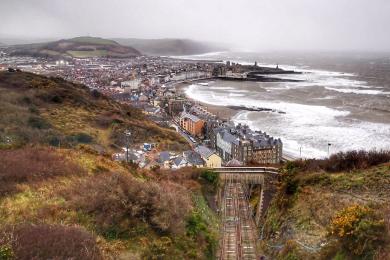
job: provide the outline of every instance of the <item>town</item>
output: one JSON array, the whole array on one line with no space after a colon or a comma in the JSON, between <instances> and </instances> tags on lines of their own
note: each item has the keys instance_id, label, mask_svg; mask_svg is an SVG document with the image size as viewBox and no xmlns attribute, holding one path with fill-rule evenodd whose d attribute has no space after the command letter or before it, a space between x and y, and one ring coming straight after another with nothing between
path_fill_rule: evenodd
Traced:
<instances>
[{"instance_id":1,"label":"town","mask_svg":"<svg viewBox=\"0 0 390 260\"><path fill-rule=\"evenodd\" d=\"M128 104L143 111L151 120L164 127L172 127L186 139L192 149L179 153L167 150L161 151L156 144L148 143L135 144L131 142L131 133L128 133L123 149L112 155L113 160L135 162L139 167L151 169L156 168L176 169L184 167L211 167L278 164L283 159L283 144L281 140L272 137L261 131L255 131L244 125L235 125L226 118L221 118L209 111L207 107L190 100L177 87L190 83L207 85L206 81L211 79L228 80L257 80L266 81L277 78L268 78L263 75L272 74L297 73L293 71L286 71L279 68L269 68L259 67L256 63L251 66L228 62L175 59L167 57L139 56L132 58L121 59L105 58L83 58L59 59L10 55L5 47L0 53L0 70L6 70L12 68L54 77L61 77L67 80L85 85L94 91L98 91L122 103Z\"/></svg>"}]
</instances>

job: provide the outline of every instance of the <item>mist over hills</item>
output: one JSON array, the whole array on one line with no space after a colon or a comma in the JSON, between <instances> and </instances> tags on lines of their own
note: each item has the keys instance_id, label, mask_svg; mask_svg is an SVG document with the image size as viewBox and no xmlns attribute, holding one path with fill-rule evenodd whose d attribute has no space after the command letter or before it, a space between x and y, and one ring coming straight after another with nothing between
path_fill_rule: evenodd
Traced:
<instances>
[{"instance_id":1,"label":"mist over hills","mask_svg":"<svg viewBox=\"0 0 390 260\"><path fill-rule=\"evenodd\" d=\"M221 44L203 42L187 39L173 39L168 38L164 39L149 39L127 38L114 38L114 40L123 45L127 46L131 46L135 48L145 54L154 55L193 55L207 53L209 52L224 51L229 49Z\"/></svg>"},{"instance_id":2,"label":"mist over hills","mask_svg":"<svg viewBox=\"0 0 390 260\"><path fill-rule=\"evenodd\" d=\"M75 37L77 38L63 39L55 42L32 44L15 46L15 50L13 51L13 55L26 55L40 57L55 57L72 58L102 57L125 58L142 55L139 51L129 46L123 46L114 41L96 37Z\"/></svg>"},{"instance_id":3,"label":"mist over hills","mask_svg":"<svg viewBox=\"0 0 390 260\"><path fill-rule=\"evenodd\" d=\"M86 36L67 39L42 41L40 42L35 40L21 39L6 40L6 45L11 46L13 55L25 55L37 57L79 58L98 57L127 58L142 55L157 55L168 56L193 55L228 50L228 48L222 44L204 42L187 39L150 39L128 38L118 38L108 39L97 37Z\"/></svg>"}]
</instances>

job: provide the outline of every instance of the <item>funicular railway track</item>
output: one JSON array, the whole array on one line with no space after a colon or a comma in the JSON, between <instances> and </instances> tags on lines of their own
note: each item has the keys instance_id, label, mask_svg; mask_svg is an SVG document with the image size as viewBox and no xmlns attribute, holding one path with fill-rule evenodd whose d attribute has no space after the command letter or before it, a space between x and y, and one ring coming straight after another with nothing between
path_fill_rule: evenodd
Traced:
<instances>
[{"instance_id":1,"label":"funicular railway track","mask_svg":"<svg viewBox=\"0 0 390 260\"><path fill-rule=\"evenodd\" d=\"M220 248L220 259L233 260L241 259L250 260L256 260L256 247L255 243L256 239L255 226L252 217L252 213L249 204L248 195L243 184L239 182L234 182L230 180L226 180L222 205L222 225L221 236L222 236Z\"/></svg>"}]
</instances>

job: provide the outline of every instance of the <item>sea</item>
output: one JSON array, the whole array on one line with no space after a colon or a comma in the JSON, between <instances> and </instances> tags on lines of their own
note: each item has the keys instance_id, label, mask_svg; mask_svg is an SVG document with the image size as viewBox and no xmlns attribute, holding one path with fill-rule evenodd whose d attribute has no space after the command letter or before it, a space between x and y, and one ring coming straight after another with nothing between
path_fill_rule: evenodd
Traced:
<instances>
[{"instance_id":1,"label":"sea","mask_svg":"<svg viewBox=\"0 0 390 260\"><path fill-rule=\"evenodd\" d=\"M221 52L190 56L181 56L180 58L199 60L216 60L236 62L243 64L252 64L256 62L260 66L274 67L278 66L283 69L299 71L303 74L285 75L274 75L278 77L301 80L300 82L240 82L213 80L205 84L193 84L188 86L185 92L188 97L207 104L222 106L245 106L271 109L272 111L257 112L244 110L239 112L230 119L234 122L249 125L252 129L264 131L273 136L282 139L284 151L287 155L297 158L323 158L340 151L357 150L390 149L390 53L360 53L356 52L342 53L319 52L315 53L279 52L256 53L252 52Z\"/></svg>"}]
</instances>

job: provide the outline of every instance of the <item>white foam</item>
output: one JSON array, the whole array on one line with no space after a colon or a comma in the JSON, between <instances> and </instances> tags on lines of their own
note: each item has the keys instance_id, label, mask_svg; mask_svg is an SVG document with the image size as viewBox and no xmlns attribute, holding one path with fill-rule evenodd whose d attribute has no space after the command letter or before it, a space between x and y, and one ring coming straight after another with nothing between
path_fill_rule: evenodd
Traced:
<instances>
[{"instance_id":1,"label":"white foam","mask_svg":"<svg viewBox=\"0 0 390 260\"><path fill-rule=\"evenodd\" d=\"M331 152L343 151L355 149L368 149L372 148L385 149L390 149L390 124L380 124L358 121L345 120L345 117L349 115L349 111L330 108L323 106L317 106L307 105L285 102L273 102L265 100L256 100L251 96L239 96L231 95L230 90L225 93L216 93L212 90L205 87L195 85L191 85L186 89L186 94L190 97L205 103L222 106L246 106L268 108L286 112L286 114L257 112L244 111L236 115L232 120L237 123L243 123L248 124L251 128L266 131L273 136L282 138L285 150L291 154L299 157L299 147L302 147L302 155L305 157L323 157L327 155L327 144L332 142Z\"/></svg>"},{"instance_id":2,"label":"white foam","mask_svg":"<svg viewBox=\"0 0 390 260\"><path fill-rule=\"evenodd\" d=\"M354 94L358 94L375 95L385 95L390 94L390 92L386 92L379 90L366 89L362 90L360 89L342 88L338 88L326 87L324 88L326 89L342 93Z\"/></svg>"}]
</instances>

